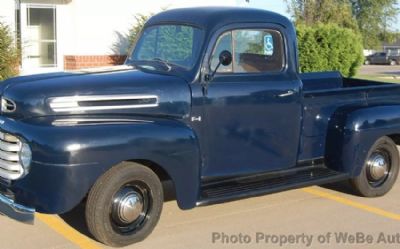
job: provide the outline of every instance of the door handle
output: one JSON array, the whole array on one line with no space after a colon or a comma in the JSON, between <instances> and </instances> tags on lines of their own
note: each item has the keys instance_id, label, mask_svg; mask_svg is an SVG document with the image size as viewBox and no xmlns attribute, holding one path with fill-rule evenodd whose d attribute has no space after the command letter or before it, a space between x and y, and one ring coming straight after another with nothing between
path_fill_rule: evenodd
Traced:
<instances>
[{"instance_id":1,"label":"door handle","mask_svg":"<svg viewBox=\"0 0 400 249\"><path fill-rule=\"evenodd\" d=\"M294 92L296 91L290 90L287 91L287 92L277 95L277 97L281 97L281 98L290 96L296 93Z\"/></svg>"}]
</instances>

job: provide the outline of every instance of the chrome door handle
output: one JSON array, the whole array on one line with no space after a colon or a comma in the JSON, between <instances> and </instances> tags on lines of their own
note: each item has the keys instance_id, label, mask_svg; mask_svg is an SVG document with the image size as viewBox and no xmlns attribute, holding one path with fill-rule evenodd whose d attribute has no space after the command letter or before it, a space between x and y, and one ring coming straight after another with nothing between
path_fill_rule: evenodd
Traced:
<instances>
[{"instance_id":1,"label":"chrome door handle","mask_svg":"<svg viewBox=\"0 0 400 249\"><path fill-rule=\"evenodd\" d=\"M279 97L287 97L292 95L295 94L295 91L291 90L289 90L285 93L283 93L276 96Z\"/></svg>"}]
</instances>

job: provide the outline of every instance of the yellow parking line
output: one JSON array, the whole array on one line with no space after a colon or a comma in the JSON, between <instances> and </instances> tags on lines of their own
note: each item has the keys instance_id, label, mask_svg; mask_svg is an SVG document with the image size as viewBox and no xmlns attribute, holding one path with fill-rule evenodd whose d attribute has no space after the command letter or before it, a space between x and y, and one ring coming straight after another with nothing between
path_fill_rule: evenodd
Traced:
<instances>
[{"instance_id":1,"label":"yellow parking line","mask_svg":"<svg viewBox=\"0 0 400 249\"><path fill-rule=\"evenodd\" d=\"M366 211L367 212L371 213L391 219L400 221L400 215L395 213L389 212L382 209L363 204L346 198L342 197L323 191L319 190L315 187L307 187L309 188L304 188L302 189L304 192L327 199L349 206Z\"/></svg>"},{"instance_id":2,"label":"yellow parking line","mask_svg":"<svg viewBox=\"0 0 400 249\"><path fill-rule=\"evenodd\" d=\"M59 218L57 216L51 215L39 214L39 213L35 215L39 220L46 224L55 231L76 245L82 249L102 249L96 243L89 238L83 235L68 225Z\"/></svg>"},{"instance_id":3,"label":"yellow parking line","mask_svg":"<svg viewBox=\"0 0 400 249\"><path fill-rule=\"evenodd\" d=\"M39 220L46 224L55 231L76 245L82 249L101 249L101 247L89 238L83 235L68 225L56 216L52 215L39 214L39 212L36 216ZM391 219L395 220L400 221L400 215L395 213L389 212L379 208L374 207L351 200L343 197L320 190L315 187L309 187L307 188L303 188L302 191L323 198L327 199L349 206L371 213Z\"/></svg>"}]
</instances>

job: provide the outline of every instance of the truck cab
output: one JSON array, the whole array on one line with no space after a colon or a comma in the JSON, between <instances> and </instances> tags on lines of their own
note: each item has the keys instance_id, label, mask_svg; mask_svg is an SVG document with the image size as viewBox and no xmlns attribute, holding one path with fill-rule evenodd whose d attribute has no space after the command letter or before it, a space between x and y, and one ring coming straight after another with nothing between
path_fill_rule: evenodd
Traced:
<instances>
[{"instance_id":1,"label":"truck cab","mask_svg":"<svg viewBox=\"0 0 400 249\"><path fill-rule=\"evenodd\" d=\"M292 22L278 14L262 10L243 8L217 7L168 10L152 17L146 24L125 64L118 67L20 77L7 80L1 84L0 149L0 211L14 219L29 223L33 222L35 212L58 214L68 212L83 201L86 208L85 217L89 230L97 240L112 246L123 246L143 240L152 232L160 217L164 199L164 182L172 181L178 206L184 210L196 207L313 185L349 179L360 196L381 196L388 192L396 180L399 168L399 154L396 147L400 140L400 85L344 78L337 72L299 74L296 33Z\"/></svg>"}]
</instances>

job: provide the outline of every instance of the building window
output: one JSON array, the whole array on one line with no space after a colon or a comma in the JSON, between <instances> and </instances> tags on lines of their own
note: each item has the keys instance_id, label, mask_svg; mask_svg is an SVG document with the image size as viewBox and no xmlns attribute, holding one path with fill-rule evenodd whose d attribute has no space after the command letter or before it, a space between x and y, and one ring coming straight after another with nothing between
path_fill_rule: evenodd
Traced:
<instances>
[{"instance_id":1,"label":"building window","mask_svg":"<svg viewBox=\"0 0 400 249\"><path fill-rule=\"evenodd\" d=\"M56 7L28 6L27 11L27 36L26 52L28 60L29 66L34 67L57 67L57 55L56 51L57 47L56 28Z\"/></svg>"}]
</instances>

